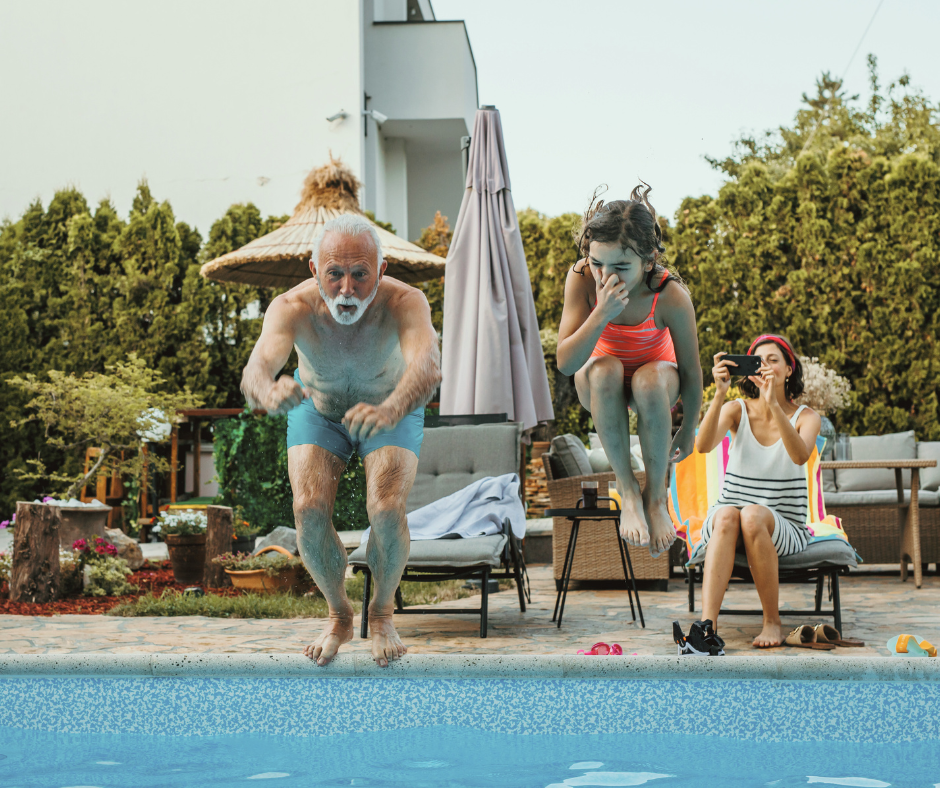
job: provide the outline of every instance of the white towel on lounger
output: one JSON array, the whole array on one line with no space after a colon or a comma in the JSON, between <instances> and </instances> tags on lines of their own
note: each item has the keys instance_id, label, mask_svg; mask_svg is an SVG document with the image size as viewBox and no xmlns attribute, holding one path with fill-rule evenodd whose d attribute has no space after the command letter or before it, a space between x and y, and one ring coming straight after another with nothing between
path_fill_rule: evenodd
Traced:
<instances>
[{"instance_id":1,"label":"white towel on lounger","mask_svg":"<svg viewBox=\"0 0 940 788\"><path fill-rule=\"evenodd\" d=\"M411 540L418 540L495 535L502 532L502 521L508 517L514 534L520 539L525 536L525 511L519 496L519 474L512 473L494 477L484 477L458 491L407 514ZM372 527L363 532L361 544L366 544Z\"/></svg>"}]
</instances>

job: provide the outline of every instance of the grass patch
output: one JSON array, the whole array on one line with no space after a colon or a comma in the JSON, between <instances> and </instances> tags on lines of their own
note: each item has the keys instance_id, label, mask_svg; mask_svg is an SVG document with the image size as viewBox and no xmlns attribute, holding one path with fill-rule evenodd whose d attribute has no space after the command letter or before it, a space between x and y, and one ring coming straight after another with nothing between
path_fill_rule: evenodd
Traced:
<instances>
[{"instance_id":1,"label":"grass patch","mask_svg":"<svg viewBox=\"0 0 940 788\"><path fill-rule=\"evenodd\" d=\"M158 596L151 593L143 595L133 601L114 606L106 615L129 617L160 616L197 616L235 618L325 618L328 613L326 601L318 596L294 596L287 594L262 594L250 593L228 596L184 594L174 589L166 589ZM402 595L406 606L426 605L478 595L480 591L463 589L464 580L451 580L433 583L402 582ZM356 612L360 612L364 581L363 575L359 573L346 581L346 591ZM500 581L501 590L513 588L512 581Z\"/></svg>"}]
</instances>

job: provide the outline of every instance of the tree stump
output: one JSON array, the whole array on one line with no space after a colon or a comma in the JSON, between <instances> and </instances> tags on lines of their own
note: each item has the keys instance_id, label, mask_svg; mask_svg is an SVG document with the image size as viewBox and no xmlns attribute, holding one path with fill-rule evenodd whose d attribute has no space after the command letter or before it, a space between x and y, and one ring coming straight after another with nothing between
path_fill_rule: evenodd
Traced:
<instances>
[{"instance_id":1,"label":"tree stump","mask_svg":"<svg viewBox=\"0 0 940 788\"><path fill-rule=\"evenodd\" d=\"M219 588L231 585L231 580L220 565L212 563L212 558L225 553L231 552L234 535L233 520L233 508L209 505L207 509L207 521L206 559L204 575L204 584L206 588Z\"/></svg>"},{"instance_id":2,"label":"tree stump","mask_svg":"<svg viewBox=\"0 0 940 788\"><path fill-rule=\"evenodd\" d=\"M17 502L16 523L10 584L10 599L17 602L44 603L52 601L58 597L60 575L59 552L59 536L60 514L57 507L41 504Z\"/></svg>"}]
</instances>

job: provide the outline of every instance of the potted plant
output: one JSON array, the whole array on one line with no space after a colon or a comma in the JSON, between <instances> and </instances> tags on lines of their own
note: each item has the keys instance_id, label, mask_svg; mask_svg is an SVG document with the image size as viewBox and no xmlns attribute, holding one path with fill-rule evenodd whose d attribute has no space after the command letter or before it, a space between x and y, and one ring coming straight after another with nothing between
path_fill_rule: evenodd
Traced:
<instances>
[{"instance_id":1,"label":"potted plant","mask_svg":"<svg viewBox=\"0 0 940 788\"><path fill-rule=\"evenodd\" d=\"M206 510L182 510L176 509L162 512L154 521L151 532L156 534L166 542L174 575L175 582L182 584L190 584L202 582L206 555L206 539L208 520Z\"/></svg>"},{"instance_id":2,"label":"potted plant","mask_svg":"<svg viewBox=\"0 0 940 788\"><path fill-rule=\"evenodd\" d=\"M88 471L74 475L47 471L42 457L30 461L33 470L18 470L20 478L46 481L58 486L59 498L46 496L42 502L61 509L60 545L68 548L77 538L103 537L110 508L98 501L90 505L77 500L81 489L100 475L117 473L122 476L140 477L145 459L140 449L144 437L181 420L176 411L197 407L203 403L187 390L179 393L164 393L166 380L135 354L130 354L127 361L106 366L106 373L88 372L78 375L50 369L47 381L32 374L10 379L8 383L32 396L25 409L32 413L12 426L37 421L44 426L47 446L68 453L94 448L99 450ZM152 472L167 472L170 463L152 452L147 461Z\"/></svg>"},{"instance_id":3,"label":"potted plant","mask_svg":"<svg viewBox=\"0 0 940 788\"><path fill-rule=\"evenodd\" d=\"M820 433L827 441L824 453L829 454L834 448L836 432L835 427L826 414L844 408L850 401L851 384L847 379L839 375L816 357L800 356L800 362L803 368L803 377L804 389L802 395L795 402L799 405L806 405L816 411L821 416L821 428Z\"/></svg>"},{"instance_id":4,"label":"potted plant","mask_svg":"<svg viewBox=\"0 0 940 788\"><path fill-rule=\"evenodd\" d=\"M242 553L229 553L212 558L213 562L222 566L231 580L234 587L244 590L264 593L283 592L302 594L312 589L313 583L300 558L293 555L283 547L273 545L263 548L253 555Z\"/></svg>"}]
</instances>

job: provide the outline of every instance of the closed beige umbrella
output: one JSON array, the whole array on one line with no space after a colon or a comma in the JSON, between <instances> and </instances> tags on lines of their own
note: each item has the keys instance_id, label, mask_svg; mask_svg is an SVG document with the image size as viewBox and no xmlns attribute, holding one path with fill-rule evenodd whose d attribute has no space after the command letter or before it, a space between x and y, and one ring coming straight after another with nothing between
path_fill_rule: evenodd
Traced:
<instances>
[{"instance_id":1,"label":"closed beige umbrella","mask_svg":"<svg viewBox=\"0 0 940 788\"><path fill-rule=\"evenodd\" d=\"M314 241L327 221L345 213L362 214L358 200L359 181L341 162L332 159L329 164L311 171L305 180L302 198L290 219L278 229L247 244L239 249L208 262L201 267L201 275L209 279L269 287L290 288L310 278L309 261ZM445 260L376 226L384 256L388 263L386 274L409 284L443 277Z\"/></svg>"},{"instance_id":2,"label":"closed beige umbrella","mask_svg":"<svg viewBox=\"0 0 940 788\"><path fill-rule=\"evenodd\" d=\"M442 415L507 413L511 420L522 422L526 431L554 417L528 268L512 197L499 113L490 106L477 111L470 147L466 188L449 251L445 278L440 411Z\"/></svg>"}]
</instances>

